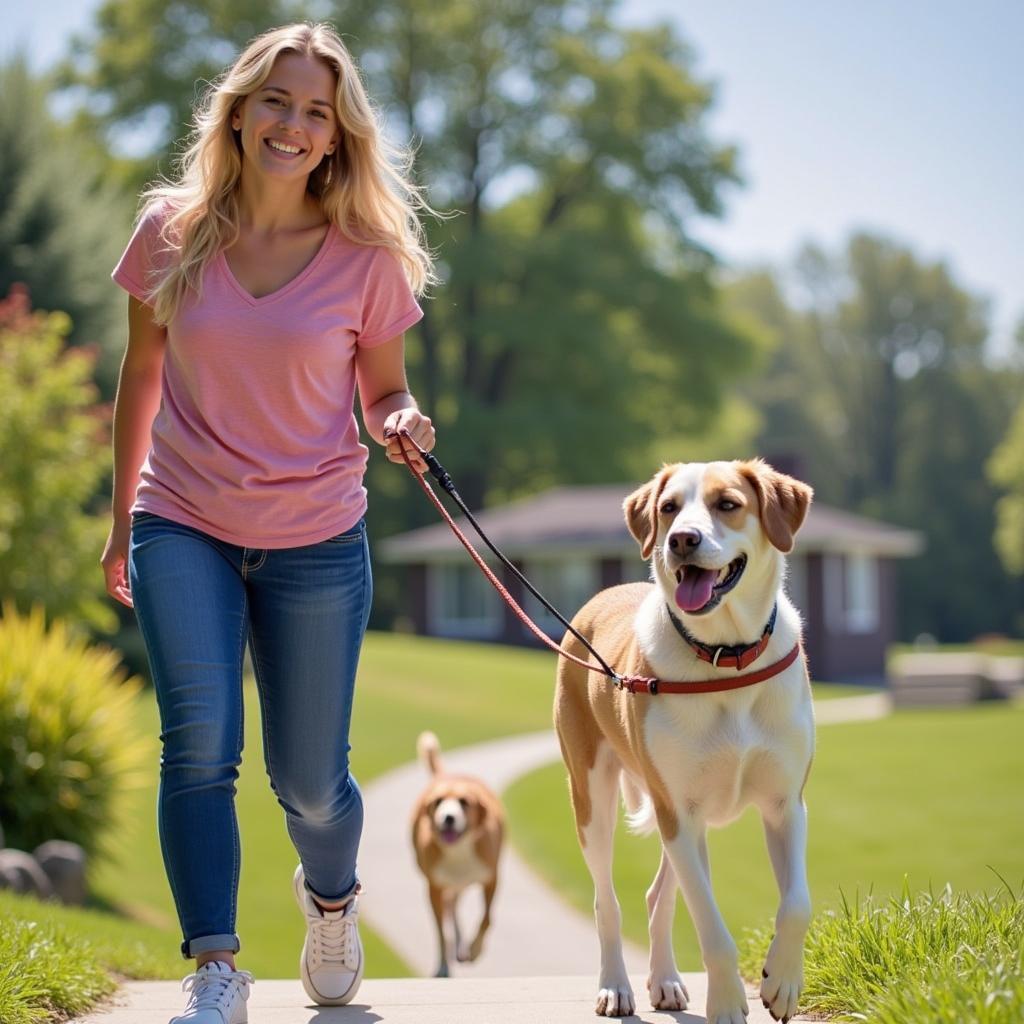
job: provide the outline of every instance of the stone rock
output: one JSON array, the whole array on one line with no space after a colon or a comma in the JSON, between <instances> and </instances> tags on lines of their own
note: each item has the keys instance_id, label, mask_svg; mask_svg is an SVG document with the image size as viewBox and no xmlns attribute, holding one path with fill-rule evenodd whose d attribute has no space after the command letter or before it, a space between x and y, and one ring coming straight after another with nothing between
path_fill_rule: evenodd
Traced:
<instances>
[{"instance_id":1,"label":"stone rock","mask_svg":"<svg viewBox=\"0 0 1024 1024\"><path fill-rule=\"evenodd\" d=\"M81 905L85 903L87 894L86 879L86 854L80 846L71 842L59 840L52 840L42 844L33 852L33 856L48 878L57 897L65 904Z\"/></svg>"},{"instance_id":2,"label":"stone rock","mask_svg":"<svg viewBox=\"0 0 1024 1024\"><path fill-rule=\"evenodd\" d=\"M33 894L42 899L50 899L54 894L52 884L44 871L30 854L16 849L2 849L0 853L0 888L6 888L21 894Z\"/></svg>"}]
</instances>

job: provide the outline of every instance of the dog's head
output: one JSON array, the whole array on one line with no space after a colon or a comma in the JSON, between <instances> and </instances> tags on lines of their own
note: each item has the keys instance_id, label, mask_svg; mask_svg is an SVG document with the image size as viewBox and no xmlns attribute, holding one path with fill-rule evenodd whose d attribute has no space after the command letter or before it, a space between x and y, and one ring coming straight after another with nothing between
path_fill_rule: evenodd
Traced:
<instances>
[{"instance_id":1,"label":"dog's head","mask_svg":"<svg viewBox=\"0 0 1024 1024\"><path fill-rule=\"evenodd\" d=\"M804 520L813 494L810 486L777 472L760 459L748 461L680 464L666 466L624 501L627 526L640 545L643 558L651 559L655 580L660 585L671 608L690 616L704 616L781 576L781 554L792 550L795 535Z\"/></svg>"},{"instance_id":2,"label":"dog's head","mask_svg":"<svg viewBox=\"0 0 1024 1024\"><path fill-rule=\"evenodd\" d=\"M428 792L425 807L425 812L430 821L433 833L441 844L454 844L481 825L486 817L487 810L476 788L470 780L461 780L457 778L446 778L438 781Z\"/></svg>"}]
</instances>

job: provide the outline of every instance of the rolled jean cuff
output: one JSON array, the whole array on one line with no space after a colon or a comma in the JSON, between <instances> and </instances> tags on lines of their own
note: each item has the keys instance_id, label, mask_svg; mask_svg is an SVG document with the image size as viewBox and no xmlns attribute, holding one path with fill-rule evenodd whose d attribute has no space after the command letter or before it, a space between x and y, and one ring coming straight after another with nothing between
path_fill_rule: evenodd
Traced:
<instances>
[{"instance_id":1,"label":"rolled jean cuff","mask_svg":"<svg viewBox=\"0 0 1024 1024\"><path fill-rule=\"evenodd\" d=\"M220 934L218 935L204 936L184 941L181 946L182 954L185 959L191 959L202 953L213 951L229 951L233 953L238 953L240 949L240 942L236 934Z\"/></svg>"},{"instance_id":2,"label":"rolled jean cuff","mask_svg":"<svg viewBox=\"0 0 1024 1024\"><path fill-rule=\"evenodd\" d=\"M362 893L362 887L360 882L357 878L353 885L342 895L329 897L321 894L310 887L308 883L304 881L304 887L313 897L317 901L323 903L341 903L346 902L353 896Z\"/></svg>"}]
</instances>

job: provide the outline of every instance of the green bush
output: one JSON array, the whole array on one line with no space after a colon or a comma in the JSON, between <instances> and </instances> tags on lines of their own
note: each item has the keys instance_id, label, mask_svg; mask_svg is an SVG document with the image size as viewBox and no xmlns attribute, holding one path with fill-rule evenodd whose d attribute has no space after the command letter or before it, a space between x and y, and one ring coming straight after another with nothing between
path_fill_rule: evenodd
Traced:
<instances>
[{"instance_id":1,"label":"green bush","mask_svg":"<svg viewBox=\"0 0 1024 1024\"><path fill-rule=\"evenodd\" d=\"M110 525L109 500L104 511L90 511L110 465L110 407L101 403L92 378L96 360L95 350L65 346L71 322L65 314L32 312L25 289L14 286L9 297L0 301L0 570L0 598L13 601L24 612L37 603L45 607L49 615L85 622L109 634L119 625L114 603L106 596L104 578L98 562Z\"/></svg>"},{"instance_id":2,"label":"green bush","mask_svg":"<svg viewBox=\"0 0 1024 1024\"><path fill-rule=\"evenodd\" d=\"M78 842L88 853L99 853L116 820L122 791L136 780L148 744L136 735L132 704L141 682L135 677L125 680L118 653L73 636L59 620L47 630L42 609L37 606L26 616L20 615L12 603L6 601L0 621L0 819L8 845L28 851L50 838Z\"/></svg>"}]
</instances>

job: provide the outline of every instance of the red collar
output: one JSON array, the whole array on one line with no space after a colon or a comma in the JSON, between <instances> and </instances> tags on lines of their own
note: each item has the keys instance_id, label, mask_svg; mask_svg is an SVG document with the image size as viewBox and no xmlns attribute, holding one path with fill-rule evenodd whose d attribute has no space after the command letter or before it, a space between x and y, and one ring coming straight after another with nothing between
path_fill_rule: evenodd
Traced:
<instances>
[{"instance_id":1,"label":"red collar","mask_svg":"<svg viewBox=\"0 0 1024 1024\"><path fill-rule=\"evenodd\" d=\"M640 692L655 695L661 693L674 693L687 694L721 692L737 689L756 684L778 675L794 663L802 650L799 640L786 656L779 661L760 670L743 675L710 680L686 682L663 681L656 678L636 676L617 677L614 682L616 688L625 690L632 694Z\"/></svg>"},{"instance_id":2,"label":"red collar","mask_svg":"<svg viewBox=\"0 0 1024 1024\"><path fill-rule=\"evenodd\" d=\"M760 638L753 643L733 645L708 645L698 640L690 634L668 606L666 608L670 621L683 640L689 645L699 659L716 667L731 668L741 671L757 660L767 647L773 633L777 617L778 607L777 602L773 607L769 620Z\"/></svg>"}]
</instances>

